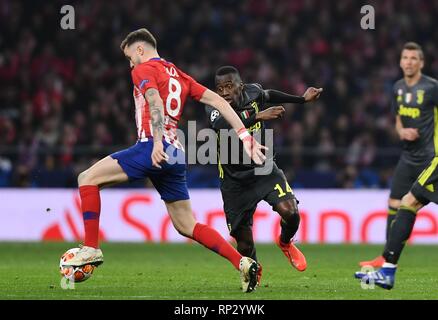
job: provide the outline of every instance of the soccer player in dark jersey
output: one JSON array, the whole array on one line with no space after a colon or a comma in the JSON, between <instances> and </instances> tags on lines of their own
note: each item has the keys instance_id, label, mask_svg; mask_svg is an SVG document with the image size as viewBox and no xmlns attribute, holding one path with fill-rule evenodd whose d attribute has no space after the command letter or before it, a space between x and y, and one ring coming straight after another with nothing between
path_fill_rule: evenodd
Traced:
<instances>
[{"instance_id":1,"label":"soccer player in dark jersey","mask_svg":"<svg viewBox=\"0 0 438 320\"><path fill-rule=\"evenodd\" d=\"M402 177L394 177L394 182L400 183L402 190L411 179L411 185L402 198L398 209L389 227L386 244L382 256L384 262L381 269L377 271L362 272L356 272L355 277L366 283L374 283L380 287L387 289L393 289L397 264L403 249L412 232L418 211L430 202L438 203L438 108L438 81L434 79L421 74L421 70L424 64L423 53L420 46L414 43L407 43L404 47L401 59L401 66L404 72L404 79L396 83L394 92L398 107L399 120L397 126L401 137L405 140L403 153L396 172ZM415 179L410 178L413 174L418 174ZM423 164L429 159L428 166ZM409 130L399 131L404 128L409 128Z\"/></svg>"},{"instance_id":2,"label":"soccer player in dark jersey","mask_svg":"<svg viewBox=\"0 0 438 320\"><path fill-rule=\"evenodd\" d=\"M306 270L306 259L300 251L291 241L298 229L300 221L296 198L282 170L277 167L273 157L267 157L266 163L271 163L273 171L266 175L257 175L255 172L257 165L253 164L244 164L240 155L238 164L232 164L231 159L225 164L219 162L220 187L224 203L224 210L230 234L236 239L238 252L257 260L252 231L253 215L259 202L265 199L281 217L281 233L276 242L290 262L297 270L302 271ZM253 133L259 133L263 145L265 138L265 126L264 121L280 118L286 110L281 106L275 106L267 108L267 104L298 103L303 103L317 99L323 89L309 88L303 96L295 96L275 90L265 90L258 84L244 84L237 69L231 66L224 66L217 70L215 78L216 92L230 104L241 118L246 128ZM212 128L217 131L230 128L228 124L218 111L207 105L206 110ZM259 264L259 283L261 275L261 268ZM218 146L218 154L221 147Z\"/></svg>"},{"instance_id":3,"label":"soccer player in dark jersey","mask_svg":"<svg viewBox=\"0 0 438 320\"><path fill-rule=\"evenodd\" d=\"M240 271L243 292L251 292L256 288L258 264L249 257L242 257L217 231L206 225L197 222L192 213L186 181L186 169L184 152L176 134L177 125L183 111L186 99L190 97L204 104L211 104L221 112L236 131L242 141L245 152L257 163L261 164L266 159L261 149L266 149L255 141L228 103L218 95L200 84L173 64L161 58L157 51L157 43L153 35L146 29L140 29L130 33L123 41L120 47L129 62L134 87L135 115L138 137L136 144L129 148L112 154L101 160L79 175L78 180L85 230L84 245L72 260L68 260L68 265L77 266L88 264L98 265L103 263L103 254L99 247L98 235L101 204L99 190L107 186L147 178L151 180L165 204L174 226L181 235L191 238L230 261L236 269Z\"/></svg>"},{"instance_id":4,"label":"soccer player in dark jersey","mask_svg":"<svg viewBox=\"0 0 438 320\"><path fill-rule=\"evenodd\" d=\"M436 98L437 92L436 80L421 73L424 65L424 55L421 47L417 43L409 42L404 45L401 55L400 66L403 72L404 77L396 82L393 87L392 98L393 109L396 114L396 130L403 143L403 150L401 156L394 172L388 204L389 206L386 230L386 242L388 240L391 227L403 196L407 194L414 182L422 171L438 153L438 133L435 133L437 126L437 108L438 102ZM360 262L360 266L381 267L385 261L384 256L379 256L373 260Z\"/></svg>"}]
</instances>

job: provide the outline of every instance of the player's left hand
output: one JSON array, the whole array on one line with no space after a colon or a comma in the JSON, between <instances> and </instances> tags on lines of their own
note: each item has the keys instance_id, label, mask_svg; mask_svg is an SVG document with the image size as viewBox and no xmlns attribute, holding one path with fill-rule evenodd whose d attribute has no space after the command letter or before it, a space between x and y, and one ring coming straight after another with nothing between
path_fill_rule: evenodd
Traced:
<instances>
[{"instance_id":1,"label":"player's left hand","mask_svg":"<svg viewBox=\"0 0 438 320\"><path fill-rule=\"evenodd\" d=\"M273 106L256 114L256 120L259 121L259 120L264 121L273 120L277 119L282 118L285 112L285 108L282 106Z\"/></svg>"},{"instance_id":2,"label":"player's left hand","mask_svg":"<svg viewBox=\"0 0 438 320\"><path fill-rule=\"evenodd\" d=\"M159 142L155 141L154 140L153 150L151 155L152 163L153 166L161 169L162 168L160 164L161 163L164 161L166 161L169 159L168 155L164 152L163 145L163 144L160 140Z\"/></svg>"},{"instance_id":3,"label":"player's left hand","mask_svg":"<svg viewBox=\"0 0 438 320\"><path fill-rule=\"evenodd\" d=\"M323 90L323 88L319 88L309 87L305 92L303 96L306 102L312 101L317 99L319 98L321 93Z\"/></svg>"}]
</instances>

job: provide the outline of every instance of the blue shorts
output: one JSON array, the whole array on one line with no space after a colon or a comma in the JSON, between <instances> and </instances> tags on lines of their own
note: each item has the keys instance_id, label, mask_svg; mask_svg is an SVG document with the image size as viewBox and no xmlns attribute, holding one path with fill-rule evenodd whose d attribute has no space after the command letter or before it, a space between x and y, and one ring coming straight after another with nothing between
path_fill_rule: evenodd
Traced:
<instances>
[{"instance_id":1,"label":"blue shorts","mask_svg":"<svg viewBox=\"0 0 438 320\"><path fill-rule=\"evenodd\" d=\"M151 157L153 146L153 141L138 142L133 146L127 149L109 155L118 162L131 181L140 179L149 178L160 195L162 200L169 201L187 200L189 197L186 179L186 170L185 155L183 151L174 147L165 141L163 141L163 146L166 153L169 157L168 162L161 163L161 169L153 166Z\"/></svg>"}]
</instances>

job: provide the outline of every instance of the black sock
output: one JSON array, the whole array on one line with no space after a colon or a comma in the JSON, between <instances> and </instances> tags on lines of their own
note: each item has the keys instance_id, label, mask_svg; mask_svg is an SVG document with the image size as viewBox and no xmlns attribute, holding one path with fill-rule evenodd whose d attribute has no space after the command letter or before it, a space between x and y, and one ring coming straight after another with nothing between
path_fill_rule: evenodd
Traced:
<instances>
[{"instance_id":1,"label":"black sock","mask_svg":"<svg viewBox=\"0 0 438 320\"><path fill-rule=\"evenodd\" d=\"M413 229L415 223L416 217L416 213L413 209L405 208L401 207L398 211L395 218L389 233L389 238L384 249L383 256L388 263L397 264L401 254L406 242L409 238Z\"/></svg>"},{"instance_id":2,"label":"black sock","mask_svg":"<svg viewBox=\"0 0 438 320\"><path fill-rule=\"evenodd\" d=\"M387 242L389 238L389 234L392 223L394 220L397 212L397 208L396 208L389 206L388 209L387 221L386 228L386 240Z\"/></svg>"},{"instance_id":3,"label":"black sock","mask_svg":"<svg viewBox=\"0 0 438 320\"><path fill-rule=\"evenodd\" d=\"M252 228L247 226L239 228L235 233L234 236L236 240L237 244L237 250L241 255L252 258L253 260L257 261L256 250L253 239Z\"/></svg>"},{"instance_id":4,"label":"black sock","mask_svg":"<svg viewBox=\"0 0 438 320\"><path fill-rule=\"evenodd\" d=\"M256 250L254 246L251 254L249 257L256 261L258 261L257 258L256 254Z\"/></svg>"},{"instance_id":5,"label":"black sock","mask_svg":"<svg viewBox=\"0 0 438 320\"><path fill-rule=\"evenodd\" d=\"M280 238L281 242L286 244L290 242L290 241L296 233L298 229L300 222L300 217L298 213L294 213L288 218L288 222L281 218L280 226L281 224L281 231Z\"/></svg>"},{"instance_id":6,"label":"black sock","mask_svg":"<svg viewBox=\"0 0 438 320\"><path fill-rule=\"evenodd\" d=\"M254 244L251 246L244 242L237 242L237 251L243 256L249 257L256 261L257 261L256 250Z\"/></svg>"}]
</instances>

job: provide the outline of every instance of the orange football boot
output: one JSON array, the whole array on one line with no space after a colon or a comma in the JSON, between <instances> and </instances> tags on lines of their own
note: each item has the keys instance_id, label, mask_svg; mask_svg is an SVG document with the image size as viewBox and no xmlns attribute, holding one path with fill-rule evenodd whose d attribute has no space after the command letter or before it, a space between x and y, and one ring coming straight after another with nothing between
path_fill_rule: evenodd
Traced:
<instances>
[{"instance_id":1,"label":"orange football boot","mask_svg":"<svg viewBox=\"0 0 438 320\"><path fill-rule=\"evenodd\" d=\"M370 266L374 268L381 268L385 262L385 260L383 256L379 256L374 259L369 261L363 261L358 264L362 267L369 266Z\"/></svg>"},{"instance_id":2,"label":"orange football boot","mask_svg":"<svg viewBox=\"0 0 438 320\"><path fill-rule=\"evenodd\" d=\"M287 244L282 243L280 239L280 237L278 237L277 242L277 244L283 252L284 254L288 259L292 266L301 272L305 270L306 270L307 264L306 259L302 252L291 242Z\"/></svg>"}]
</instances>

